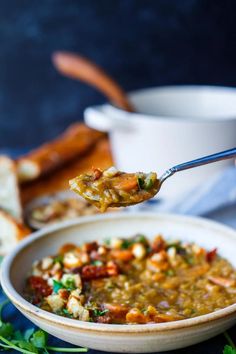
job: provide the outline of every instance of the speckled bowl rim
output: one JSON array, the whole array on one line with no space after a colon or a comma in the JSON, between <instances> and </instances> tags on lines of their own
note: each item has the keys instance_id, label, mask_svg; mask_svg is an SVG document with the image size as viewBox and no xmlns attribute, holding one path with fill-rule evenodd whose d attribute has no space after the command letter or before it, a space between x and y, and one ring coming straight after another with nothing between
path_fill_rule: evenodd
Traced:
<instances>
[{"instance_id":1,"label":"speckled bowl rim","mask_svg":"<svg viewBox=\"0 0 236 354\"><path fill-rule=\"evenodd\" d=\"M138 333L145 334L156 332L163 332L184 329L184 328L202 325L225 318L230 317L236 312L236 303L225 308L211 313L193 318L170 322L154 324L141 324L129 325L107 324L101 324L81 321L67 318L42 310L31 304L18 293L13 286L10 280L10 271L12 263L18 254L24 249L28 247L39 238L48 237L50 233L70 227L85 223L91 223L100 220L104 221L114 219L128 220L145 216L149 218L164 218L176 222L201 226L216 232L227 235L227 238L236 241L236 232L235 230L216 222L207 220L200 217L192 217L172 214L139 212L137 213L122 213L110 214L87 216L50 226L36 232L19 243L11 253L5 257L1 266L1 281L2 287L5 293L16 307L29 316L38 317L38 321L42 320L57 326L80 330L82 332L94 332L112 334L119 334L126 335Z\"/></svg>"}]
</instances>

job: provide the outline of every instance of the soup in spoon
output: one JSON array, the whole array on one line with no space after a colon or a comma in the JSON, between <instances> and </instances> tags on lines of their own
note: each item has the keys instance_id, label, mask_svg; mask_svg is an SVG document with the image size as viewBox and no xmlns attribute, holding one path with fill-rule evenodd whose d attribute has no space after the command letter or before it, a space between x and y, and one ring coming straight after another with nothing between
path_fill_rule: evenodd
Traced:
<instances>
[{"instance_id":1,"label":"soup in spoon","mask_svg":"<svg viewBox=\"0 0 236 354\"><path fill-rule=\"evenodd\" d=\"M157 177L157 174L153 172L146 174L142 172L130 173L126 173L119 171L114 167L111 167L105 170L96 169L95 168L91 174L83 174L70 181L71 189L96 206L103 212L109 207L124 207L140 203L153 197L158 191L160 187L160 183Z\"/></svg>"}]
</instances>

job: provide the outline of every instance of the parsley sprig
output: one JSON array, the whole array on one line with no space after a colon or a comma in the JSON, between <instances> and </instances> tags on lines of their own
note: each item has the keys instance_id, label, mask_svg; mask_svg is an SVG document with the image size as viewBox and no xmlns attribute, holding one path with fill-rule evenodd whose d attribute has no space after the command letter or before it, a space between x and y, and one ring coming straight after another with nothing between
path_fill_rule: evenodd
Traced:
<instances>
[{"instance_id":1,"label":"parsley sprig","mask_svg":"<svg viewBox=\"0 0 236 354\"><path fill-rule=\"evenodd\" d=\"M2 309L9 303L8 299L0 304L0 348L15 350L24 354L49 354L50 351L55 352L62 352L73 353L86 352L89 350L86 348L67 348L50 346L46 343L48 343L48 334L40 329L30 328L23 332L19 330L15 330L13 324L9 322L4 322L2 318Z\"/></svg>"},{"instance_id":2,"label":"parsley sprig","mask_svg":"<svg viewBox=\"0 0 236 354\"><path fill-rule=\"evenodd\" d=\"M233 341L228 333L229 332L224 332L224 335L227 340L229 344L224 347L223 354L236 354L236 347Z\"/></svg>"},{"instance_id":3,"label":"parsley sprig","mask_svg":"<svg viewBox=\"0 0 236 354\"><path fill-rule=\"evenodd\" d=\"M93 314L96 318L97 317L103 316L108 312L110 311L107 309L101 310L96 308L94 309L93 310Z\"/></svg>"}]
</instances>

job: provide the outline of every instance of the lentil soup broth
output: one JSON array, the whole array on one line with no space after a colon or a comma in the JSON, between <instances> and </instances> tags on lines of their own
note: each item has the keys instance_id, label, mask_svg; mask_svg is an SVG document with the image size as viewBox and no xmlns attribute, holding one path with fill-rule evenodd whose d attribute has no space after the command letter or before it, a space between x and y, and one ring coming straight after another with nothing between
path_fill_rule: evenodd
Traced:
<instances>
[{"instance_id":1,"label":"lentil soup broth","mask_svg":"<svg viewBox=\"0 0 236 354\"><path fill-rule=\"evenodd\" d=\"M43 309L63 316L81 320L102 323L133 324L159 323L179 320L198 316L218 310L236 302L236 271L229 262L219 256L216 249L207 250L195 244L176 241L168 241L158 234L151 242L143 235L136 235L129 238L114 238L107 240L103 243L91 242L78 246L74 244L66 244L59 250L57 255L46 257L34 263L27 279L25 290L25 296L30 302Z\"/></svg>"}]
</instances>

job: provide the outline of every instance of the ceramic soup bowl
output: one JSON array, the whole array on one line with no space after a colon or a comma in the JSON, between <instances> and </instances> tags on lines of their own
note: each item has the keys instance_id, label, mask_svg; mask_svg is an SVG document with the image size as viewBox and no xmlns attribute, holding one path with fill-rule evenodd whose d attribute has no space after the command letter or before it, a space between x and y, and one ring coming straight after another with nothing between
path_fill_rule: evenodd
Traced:
<instances>
[{"instance_id":1,"label":"ceramic soup bowl","mask_svg":"<svg viewBox=\"0 0 236 354\"><path fill-rule=\"evenodd\" d=\"M94 240L101 240L108 237L121 236L128 237L140 232L151 238L160 232L164 237L195 242L208 249L217 247L220 255L226 258L236 267L235 251L236 247L236 232L230 228L200 218L163 214L152 214L148 213L124 214L110 214L86 217L52 226L37 232L23 241L4 259L1 270L1 278L2 286L6 294L18 309L35 324L51 334L70 343L104 351L135 353L158 352L185 347L208 339L226 330L236 322L236 304L227 307L209 314L189 319L166 323L137 325L121 325L84 322L59 316L40 309L25 300L22 293L27 274L33 262L45 256L57 253L58 248L65 243L75 243L79 244Z\"/></svg>"}]
</instances>

